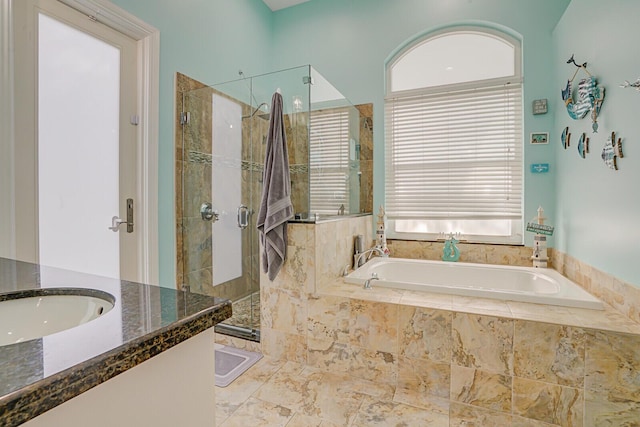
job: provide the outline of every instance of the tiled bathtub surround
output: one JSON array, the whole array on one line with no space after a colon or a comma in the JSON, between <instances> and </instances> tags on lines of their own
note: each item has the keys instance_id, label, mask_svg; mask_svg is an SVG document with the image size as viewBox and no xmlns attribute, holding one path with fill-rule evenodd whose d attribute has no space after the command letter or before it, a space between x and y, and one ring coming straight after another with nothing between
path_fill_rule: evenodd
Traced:
<instances>
[{"instance_id":1,"label":"tiled bathtub surround","mask_svg":"<svg viewBox=\"0 0 640 427\"><path fill-rule=\"evenodd\" d=\"M585 289L636 322L640 323L640 288L601 271L565 253L549 248L550 266L558 271ZM531 258L532 248L524 246L474 244L458 243L461 253L460 262L466 262L503 265L532 266ZM443 242L387 240L392 256L402 258L436 260L442 259Z\"/></svg>"},{"instance_id":2,"label":"tiled bathtub surround","mask_svg":"<svg viewBox=\"0 0 640 427\"><path fill-rule=\"evenodd\" d=\"M460 262L521 266L532 266L531 256L532 254L532 248L523 246L480 244L471 244L462 242L457 245L460 250ZM415 241L395 240L389 239L387 243L393 257L400 258L435 260L441 260L444 246L444 242Z\"/></svg>"},{"instance_id":3,"label":"tiled bathtub surround","mask_svg":"<svg viewBox=\"0 0 640 427\"><path fill-rule=\"evenodd\" d=\"M606 302L631 319L640 323L640 288L601 271L565 253L552 249L550 252L550 258L555 269L584 288L591 293Z\"/></svg>"},{"instance_id":4,"label":"tiled bathtub surround","mask_svg":"<svg viewBox=\"0 0 640 427\"><path fill-rule=\"evenodd\" d=\"M640 419L640 326L609 306L604 312L378 288L368 291L356 286L343 284L339 276L341 267L349 258L349 238L372 228L366 224L344 221L348 224L290 225L289 251L292 256L285 265L282 274L272 283L262 277L263 352L272 358L296 362L334 373L341 373L395 388L394 401L448 415L448 425L535 426L569 426L636 425ZM515 260L526 256L506 253L479 245L468 245L478 247L484 255L467 253L470 257ZM395 256L406 256L394 240Z\"/></svg>"}]
</instances>

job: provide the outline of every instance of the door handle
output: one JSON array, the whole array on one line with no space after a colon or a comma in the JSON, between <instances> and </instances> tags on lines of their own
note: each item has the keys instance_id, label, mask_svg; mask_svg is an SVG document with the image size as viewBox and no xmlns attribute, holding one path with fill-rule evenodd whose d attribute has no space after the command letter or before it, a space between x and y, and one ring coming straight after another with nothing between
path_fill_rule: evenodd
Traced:
<instances>
[{"instance_id":1,"label":"door handle","mask_svg":"<svg viewBox=\"0 0 640 427\"><path fill-rule=\"evenodd\" d=\"M218 211L213 210L211 203L202 203L200 210L202 220L214 222L214 223L219 220L219 215Z\"/></svg>"},{"instance_id":2,"label":"door handle","mask_svg":"<svg viewBox=\"0 0 640 427\"><path fill-rule=\"evenodd\" d=\"M127 206L126 212L127 216L126 220L121 219L117 216L112 216L112 225L108 228L114 232L118 232L121 224L127 224L127 233L132 233L134 229L133 216L134 215L133 208L133 199L130 198L126 200Z\"/></svg>"},{"instance_id":3,"label":"door handle","mask_svg":"<svg viewBox=\"0 0 640 427\"><path fill-rule=\"evenodd\" d=\"M249 222L249 217L250 211L248 207L244 205L240 205L237 210L237 223L239 228L244 229L248 226Z\"/></svg>"}]
</instances>

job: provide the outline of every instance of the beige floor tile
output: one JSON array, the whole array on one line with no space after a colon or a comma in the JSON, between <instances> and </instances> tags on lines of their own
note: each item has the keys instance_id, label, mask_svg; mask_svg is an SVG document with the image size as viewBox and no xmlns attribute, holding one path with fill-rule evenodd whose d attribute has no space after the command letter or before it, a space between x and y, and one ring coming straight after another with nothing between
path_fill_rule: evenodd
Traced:
<instances>
[{"instance_id":1,"label":"beige floor tile","mask_svg":"<svg viewBox=\"0 0 640 427\"><path fill-rule=\"evenodd\" d=\"M512 427L512 415L473 406L452 402L450 413L450 427Z\"/></svg>"},{"instance_id":2,"label":"beige floor tile","mask_svg":"<svg viewBox=\"0 0 640 427\"><path fill-rule=\"evenodd\" d=\"M401 403L421 408L433 412L444 414L449 414L450 403L449 399L441 398L441 397L425 395L422 393L416 393L415 391L411 391L399 388L396 391L393 398L393 402Z\"/></svg>"},{"instance_id":3,"label":"beige floor tile","mask_svg":"<svg viewBox=\"0 0 640 427\"><path fill-rule=\"evenodd\" d=\"M319 418L343 426L347 426L352 422L361 403L364 395L350 389L346 375L337 375L325 372L312 368L307 368L298 373L287 371L285 366L272 377L255 393L254 397L279 405L285 406L300 414Z\"/></svg>"},{"instance_id":4,"label":"beige floor tile","mask_svg":"<svg viewBox=\"0 0 640 427\"><path fill-rule=\"evenodd\" d=\"M261 400L251 397L228 418L219 427L245 427L249 426L256 427L271 427L286 426L295 413L290 409L284 406Z\"/></svg>"},{"instance_id":5,"label":"beige floor tile","mask_svg":"<svg viewBox=\"0 0 640 427\"><path fill-rule=\"evenodd\" d=\"M354 421L352 426L357 427L385 427L389 426L418 427L428 426L433 427L449 427L449 419L448 414L432 411L391 401L382 401L370 397L366 397L362 404Z\"/></svg>"},{"instance_id":6,"label":"beige floor tile","mask_svg":"<svg viewBox=\"0 0 640 427\"><path fill-rule=\"evenodd\" d=\"M283 363L274 361L267 358L263 358L228 386L215 388L216 404L216 419L218 424L225 420L245 402L257 390L274 374L283 367Z\"/></svg>"},{"instance_id":7,"label":"beige floor tile","mask_svg":"<svg viewBox=\"0 0 640 427\"><path fill-rule=\"evenodd\" d=\"M308 416L296 413L286 426L287 427L338 427L337 425L327 421L321 419L316 417Z\"/></svg>"}]
</instances>

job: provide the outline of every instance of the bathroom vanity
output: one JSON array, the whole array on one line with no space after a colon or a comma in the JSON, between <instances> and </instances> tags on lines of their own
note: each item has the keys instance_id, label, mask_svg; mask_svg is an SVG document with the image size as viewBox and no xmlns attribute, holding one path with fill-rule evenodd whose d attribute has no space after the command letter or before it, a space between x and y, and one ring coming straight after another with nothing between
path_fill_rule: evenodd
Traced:
<instances>
[{"instance_id":1,"label":"bathroom vanity","mask_svg":"<svg viewBox=\"0 0 640 427\"><path fill-rule=\"evenodd\" d=\"M113 296L109 310L100 309L96 318L74 327L41 337L0 346L0 425L7 427L22 425L29 427L60 425L66 426L165 425L213 426L215 421L214 388L214 337L213 326L231 316L231 302L227 300L181 291L85 274L0 258L0 300L8 293L22 292L26 295L48 293L49 289L72 288L82 294L86 288L92 294ZM70 311L73 307L63 305L61 311ZM11 329L0 333L11 334Z\"/></svg>"}]
</instances>

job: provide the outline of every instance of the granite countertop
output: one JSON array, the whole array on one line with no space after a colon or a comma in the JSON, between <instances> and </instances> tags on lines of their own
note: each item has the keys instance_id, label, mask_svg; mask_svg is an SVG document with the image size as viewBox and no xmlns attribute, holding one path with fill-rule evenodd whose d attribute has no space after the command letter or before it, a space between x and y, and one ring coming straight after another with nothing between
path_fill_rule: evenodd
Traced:
<instances>
[{"instance_id":1,"label":"granite countertop","mask_svg":"<svg viewBox=\"0 0 640 427\"><path fill-rule=\"evenodd\" d=\"M109 293L115 297L115 307L97 319L76 327L41 338L0 347L0 425L6 427L17 426L178 344L231 316L231 301L204 295L96 276L0 258L0 294L43 288L64 287L93 289Z\"/></svg>"}]
</instances>

